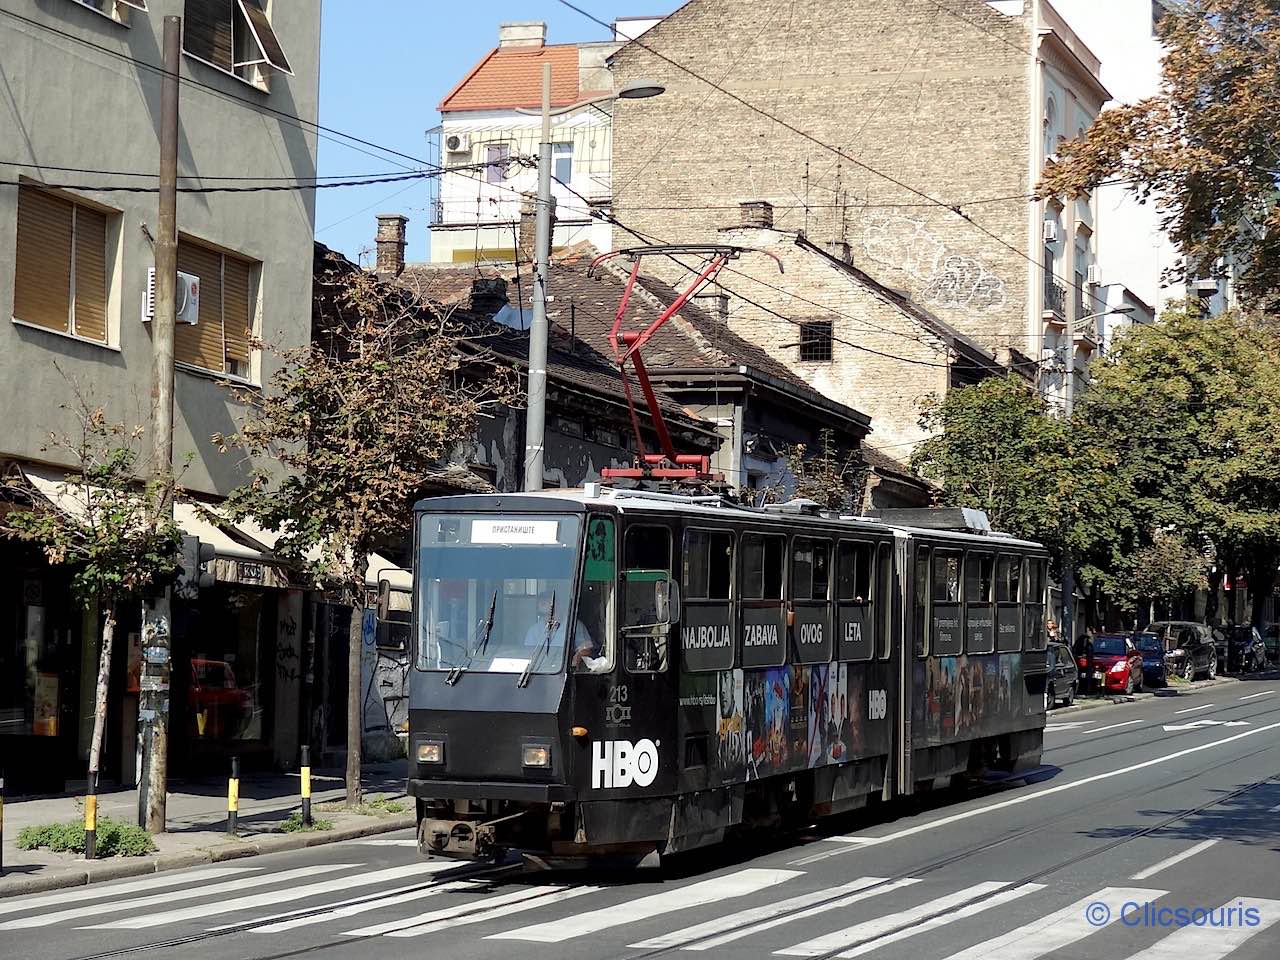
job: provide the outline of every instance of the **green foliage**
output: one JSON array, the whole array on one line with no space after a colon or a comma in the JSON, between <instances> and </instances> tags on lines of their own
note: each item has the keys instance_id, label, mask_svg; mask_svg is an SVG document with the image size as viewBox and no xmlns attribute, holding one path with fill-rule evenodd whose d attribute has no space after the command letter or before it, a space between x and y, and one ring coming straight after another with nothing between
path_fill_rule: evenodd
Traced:
<instances>
[{"instance_id":1,"label":"green foliage","mask_svg":"<svg viewBox=\"0 0 1280 960\"><path fill-rule=\"evenodd\" d=\"M51 435L46 449L55 448L78 465L59 487L54 503L49 503L23 479L5 484L8 495L31 504L30 510L17 510L0 517L0 532L39 545L51 565L66 565L73 570L73 590L86 605L99 600L105 605L123 597L136 595L174 571L181 535L168 514L174 491L173 478L143 486L138 477L141 427L128 432L123 425L109 421L103 409L79 398L77 436Z\"/></svg>"},{"instance_id":2,"label":"green foliage","mask_svg":"<svg viewBox=\"0 0 1280 960\"><path fill-rule=\"evenodd\" d=\"M295 812L281 823L279 828L282 832L289 833L325 831L333 829L333 821L326 819L313 817L312 823L308 825L304 824L301 812Z\"/></svg>"},{"instance_id":3,"label":"green foliage","mask_svg":"<svg viewBox=\"0 0 1280 960\"><path fill-rule=\"evenodd\" d=\"M860 511L867 472L858 450L841 451L831 429L822 429L819 433L817 448L813 450L806 444L798 444L788 447L783 454L786 465L786 473L778 482L764 490L765 502L776 502L786 498L788 493L786 480L790 479L792 488L790 495L796 498L810 499L829 510Z\"/></svg>"},{"instance_id":4,"label":"green foliage","mask_svg":"<svg viewBox=\"0 0 1280 960\"><path fill-rule=\"evenodd\" d=\"M314 344L281 353L284 363L263 392L243 396L251 411L237 436L217 438L225 449L236 446L256 462L274 464L255 471L252 482L234 492L226 505L234 517L252 517L266 529L281 532L276 552L321 576L335 576L347 587L353 603L363 601L363 561L378 538L407 532L413 502L425 493L426 479L457 444L468 441L486 408L511 401L517 396L514 378L476 353L463 353L461 334L410 294L332 259L316 277L319 336Z\"/></svg>"},{"instance_id":5,"label":"green foliage","mask_svg":"<svg viewBox=\"0 0 1280 960\"><path fill-rule=\"evenodd\" d=\"M1161 93L1140 102L1104 111L1080 139L1065 142L1039 188L1041 195L1077 195L1116 176L1130 182L1144 200L1154 198L1177 246L1186 254L1187 270L1203 276L1220 255L1228 254L1240 269L1236 290L1256 307L1273 306L1280 298L1280 190L1276 189L1280 157L1275 118L1280 115L1280 8L1268 0L1186 0L1171 6L1160 23L1164 48Z\"/></svg>"},{"instance_id":6,"label":"green foliage","mask_svg":"<svg viewBox=\"0 0 1280 960\"><path fill-rule=\"evenodd\" d=\"M96 827L96 857L122 856L133 857L142 856L155 852L156 846L148 833L135 825L104 817L98 819ZM19 849L30 850L43 848L58 853L84 853L86 838L84 826L81 822L26 827L20 831L17 842Z\"/></svg>"}]
</instances>

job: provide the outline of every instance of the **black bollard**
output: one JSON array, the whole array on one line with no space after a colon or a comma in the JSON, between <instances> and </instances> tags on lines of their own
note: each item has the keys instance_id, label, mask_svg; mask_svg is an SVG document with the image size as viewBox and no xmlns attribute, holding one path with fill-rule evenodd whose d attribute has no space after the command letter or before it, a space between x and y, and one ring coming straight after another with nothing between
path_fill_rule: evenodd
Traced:
<instances>
[{"instance_id":1,"label":"black bollard","mask_svg":"<svg viewBox=\"0 0 1280 960\"><path fill-rule=\"evenodd\" d=\"M231 774L228 785L227 816L227 831L230 835L237 831L239 798L240 766L240 758L234 755L231 759Z\"/></svg>"},{"instance_id":2,"label":"black bollard","mask_svg":"<svg viewBox=\"0 0 1280 960\"><path fill-rule=\"evenodd\" d=\"M304 744L301 748L301 787L302 809L302 818L304 826L311 826L312 822L311 799L311 772L309 746Z\"/></svg>"}]
</instances>

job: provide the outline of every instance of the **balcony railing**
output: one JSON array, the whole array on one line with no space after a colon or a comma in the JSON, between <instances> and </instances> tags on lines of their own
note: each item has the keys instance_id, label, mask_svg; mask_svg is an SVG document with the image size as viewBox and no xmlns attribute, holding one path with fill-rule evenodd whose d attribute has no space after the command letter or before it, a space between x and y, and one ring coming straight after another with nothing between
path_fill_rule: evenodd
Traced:
<instances>
[{"instance_id":1,"label":"balcony railing","mask_svg":"<svg viewBox=\"0 0 1280 960\"><path fill-rule=\"evenodd\" d=\"M1053 315L1060 322L1064 321L1066 316L1065 308L1066 298L1066 291L1064 286L1051 280L1046 280L1044 286L1044 313Z\"/></svg>"}]
</instances>

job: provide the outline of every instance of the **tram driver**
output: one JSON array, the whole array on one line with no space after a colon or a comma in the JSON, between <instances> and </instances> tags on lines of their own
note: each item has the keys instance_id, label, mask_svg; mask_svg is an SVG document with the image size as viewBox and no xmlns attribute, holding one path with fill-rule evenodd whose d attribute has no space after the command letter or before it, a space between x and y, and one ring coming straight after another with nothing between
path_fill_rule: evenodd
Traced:
<instances>
[{"instance_id":1,"label":"tram driver","mask_svg":"<svg viewBox=\"0 0 1280 960\"><path fill-rule=\"evenodd\" d=\"M608 667L607 658L583 621L579 619L575 621L574 640L575 647L570 665L575 668L581 667L592 673L605 672ZM523 642L526 650L533 651L548 640L548 620L552 615L554 591L546 590L538 595L535 618L526 631ZM565 640L565 623L560 615L567 600L555 597L556 618L551 627L550 640L551 645L562 645Z\"/></svg>"}]
</instances>

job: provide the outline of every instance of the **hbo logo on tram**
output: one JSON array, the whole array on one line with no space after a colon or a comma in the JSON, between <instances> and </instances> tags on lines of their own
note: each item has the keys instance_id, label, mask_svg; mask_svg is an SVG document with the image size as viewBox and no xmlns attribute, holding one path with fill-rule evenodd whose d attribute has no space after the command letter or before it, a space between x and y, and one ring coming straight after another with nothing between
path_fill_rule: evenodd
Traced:
<instances>
[{"instance_id":1,"label":"hbo logo on tram","mask_svg":"<svg viewBox=\"0 0 1280 960\"><path fill-rule=\"evenodd\" d=\"M645 788L654 782L658 768L658 750L654 740L643 739L633 744L628 741L593 741L592 778L592 789L624 788L633 784Z\"/></svg>"}]
</instances>

